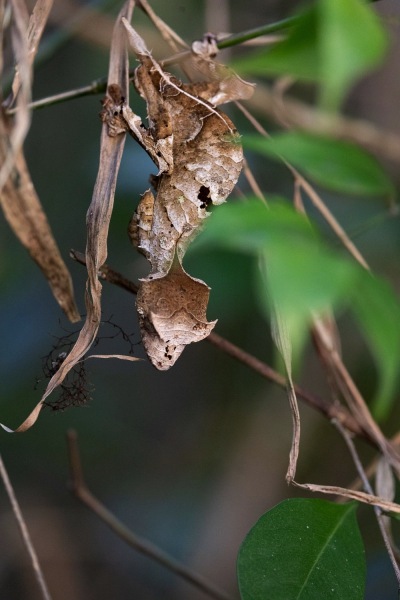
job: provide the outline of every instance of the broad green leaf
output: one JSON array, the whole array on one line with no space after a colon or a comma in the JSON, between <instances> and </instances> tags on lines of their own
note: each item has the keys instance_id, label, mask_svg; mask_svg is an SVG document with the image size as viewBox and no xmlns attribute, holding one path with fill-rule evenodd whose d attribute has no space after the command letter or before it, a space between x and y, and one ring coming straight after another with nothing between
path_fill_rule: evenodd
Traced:
<instances>
[{"instance_id":1,"label":"broad green leaf","mask_svg":"<svg viewBox=\"0 0 400 600\"><path fill-rule=\"evenodd\" d=\"M289 206L285 198L271 195L268 199L270 203L269 208L259 200L252 199L241 202L230 202L223 205L213 212L212 217L206 221L206 227L201 236L197 237L193 243L191 249L213 246L223 246L229 249L234 249L257 256L261 248L270 240L288 240L293 244L299 243L303 240L316 241L318 237L317 233L304 216L298 214Z\"/></svg>"},{"instance_id":2,"label":"broad green leaf","mask_svg":"<svg viewBox=\"0 0 400 600\"><path fill-rule=\"evenodd\" d=\"M373 157L358 147L352 144L323 137L310 135L304 133L291 132L276 135L270 138L263 138L259 136L245 136L243 140L244 146L272 158L279 159L283 158L298 168L317 183L333 190L344 193L370 196L377 195L388 195L393 193L393 185L383 169Z\"/></svg>"},{"instance_id":3,"label":"broad green leaf","mask_svg":"<svg viewBox=\"0 0 400 600\"><path fill-rule=\"evenodd\" d=\"M355 516L356 505L352 503L340 505L317 499L291 499L284 501L263 515L247 535L239 551L237 566L239 587L242 600L320 600L324 599L341 600L362 600L364 596L366 568L363 544Z\"/></svg>"},{"instance_id":4,"label":"broad green leaf","mask_svg":"<svg viewBox=\"0 0 400 600\"><path fill-rule=\"evenodd\" d=\"M233 67L240 73L248 75L289 75L297 79L315 82L320 85L321 107L328 110L337 109L346 93L359 78L376 67L383 59L388 45L387 36L373 9L362 0L320 0L311 7L299 14L296 24L285 39L272 47L234 62Z\"/></svg>"},{"instance_id":5,"label":"broad green leaf","mask_svg":"<svg viewBox=\"0 0 400 600\"><path fill-rule=\"evenodd\" d=\"M324 83L321 90L321 105L327 109L334 109L339 105L346 90L351 87L355 80L365 73L373 69L383 60L387 47L387 37L373 9L362 0L319 0L319 11L321 27L319 38L319 43L321 78Z\"/></svg>"},{"instance_id":6,"label":"broad green leaf","mask_svg":"<svg viewBox=\"0 0 400 600\"><path fill-rule=\"evenodd\" d=\"M316 230L312 228L304 216L298 214L285 202L270 199L269 209L258 200L228 204L220 207L208 221L206 229L194 244L195 248L218 246L252 255L264 265L263 271L257 270L256 290L261 306L267 315L271 316L271 307L277 307L281 316L286 322L293 350L295 364L307 336L313 315L337 310L350 309L358 321L378 367L379 383L373 406L375 416L381 418L386 417L393 401L393 393L398 380L400 356L400 302L386 283L373 276L342 254L333 252L321 239Z\"/></svg>"}]
</instances>

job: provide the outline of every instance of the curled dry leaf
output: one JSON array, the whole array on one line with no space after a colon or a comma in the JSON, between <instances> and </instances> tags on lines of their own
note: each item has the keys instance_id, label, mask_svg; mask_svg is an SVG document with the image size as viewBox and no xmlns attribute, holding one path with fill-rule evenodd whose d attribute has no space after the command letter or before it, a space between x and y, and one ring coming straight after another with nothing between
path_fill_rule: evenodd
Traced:
<instances>
[{"instance_id":1,"label":"curled dry leaf","mask_svg":"<svg viewBox=\"0 0 400 600\"><path fill-rule=\"evenodd\" d=\"M27 249L46 277L52 290L53 294L71 322L76 322L81 318L75 304L70 274L61 256L45 214L30 177L21 148L23 137L29 123L29 116L26 102L30 95L31 67L53 0L38 0L34 8L28 24L24 5L18 2L13 2L13 14L15 23L14 46L17 65L9 102L17 100L18 110L14 119L7 119L4 114L0 114L0 163L5 174L4 186L0 194L0 203L7 221L20 241Z\"/></svg>"},{"instance_id":2,"label":"curled dry leaf","mask_svg":"<svg viewBox=\"0 0 400 600\"><path fill-rule=\"evenodd\" d=\"M129 228L131 239L151 263L151 271L147 278L141 280L137 298L137 306L143 343L151 362L160 370L167 370L174 364L186 345L204 339L212 330L216 322L208 322L205 316L210 288L202 281L191 277L183 268L182 261L188 245L195 237L209 214L206 207L223 203L236 184L242 168L243 156L238 134L232 121L214 106L228 99L227 93L221 94L220 81L184 84L163 71L147 49L144 41L130 25L128 21L123 19L130 42L140 62L134 77L135 88L147 103L149 127L144 126L141 119L133 113L126 102L122 102L118 115L104 115L104 119L109 122L109 134L113 135L125 127L142 146L156 164L159 173L152 179L154 193L149 190L143 195Z\"/></svg>"},{"instance_id":3,"label":"curled dry leaf","mask_svg":"<svg viewBox=\"0 0 400 600\"><path fill-rule=\"evenodd\" d=\"M17 237L43 272L57 301L71 322L79 321L80 317L74 298L71 276L62 258L48 222L30 177L22 152L18 152L11 175L7 181L0 195L0 202L6 219ZM0 136L2 140L7 139L4 134L4 122L0 122ZM4 143L0 143L0 162L4 154Z\"/></svg>"},{"instance_id":4,"label":"curled dry leaf","mask_svg":"<svg viewBox=\"0 0 400 600\"><path fill-rule=\"evenodd\" d=\"M110 137L105 124L102 130L99 168L91 203L87 215L87 236L86 259L88 275L86 298L87 317L79 336L74 346L51 379L42 398L28 417L14 432L23 432L30 428L36 421L47 397L62 383L69 372L84 356L92 344L97 334L101 317L101 284L98 278L98 271L107 258L107 240L109 224L113 205L116 181L125 140L125 135ZM128 73L129 69L125 44L121 29L121 17L131 18L135 0L127 0L116 20L111 47L108 80L109 85L119 89L127 98L128 92ZM108 96L107 102L110 106L115 99ZM5 426L0 425L8 432L14 431Z\"/></svg>"},{"instance_id":5,"label":"curled dry leaf","mask_svg":"<svg viewBox=\"0 0 400 600\"><path fill-rule=\"evenodd\" d=\"M29 51L27 33L29 17L25 3L20 0L11 0L9 7L11 14L10 30L16 75L13 84L13 90L8 99L3 105L9 107L10 103L16 101L18 110L12 123L12 127L4 127L4 131L7 131L7 138L4 142L6 150L4 151L0 165L0 191L2 190L12 171L17 155L21 150L30 125L30 113L28 106L31 96L32 70L29 58ZM14 86L17 91L14 93Z\"/></svg>"},{"instance_id":6,"label":"curled dry leaf","mask_svg":"<svg viewBox=\"0 0 400 600\"><path fill-rule=\"evenodd\" d=\"M17 110L13 125L8 131L8 149L1 163L0 174L0 189L1 191L10 175L18 153L22 150L22 146L30 125L31 118L28 106L31 98L32 72L32 64L37 51L40 39L54 0L37 0L30 17L24 0L10 0L9 4L12 12L11 27L11 36L15 65L15 74L10 94L4 105L9 107L16 102Z\"/></svg>"},{"instance_id":7,"label":"curled dry leaf","mask_svg":"<svg viewBox=\"0 0 400 600\"><path fill-rule=\"evenodd\" d=\"M23 36L27 45L26 52L26 61L29 68L31 67L38 49L39 43L51 9L53 4L53 0L37 0L29 19L28 26ZM9 100L10 103L17 97L21 84L21 75L20 68L17 66L12 86L12 96ZM19 12L23 12L24 6L19 9Z\"/></svg>"}]
</instances>

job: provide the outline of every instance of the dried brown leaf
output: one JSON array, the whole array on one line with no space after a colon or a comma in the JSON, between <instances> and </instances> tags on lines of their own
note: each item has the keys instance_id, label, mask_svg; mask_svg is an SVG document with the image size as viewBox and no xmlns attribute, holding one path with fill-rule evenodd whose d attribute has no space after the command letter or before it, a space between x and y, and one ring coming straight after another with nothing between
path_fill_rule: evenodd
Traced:
<instances>
[{"instance_id":1,"label":"dried brown leaf","mask_svg":"<svg viewBox=\"0 0 400 600\"><path fill-rule=\"evenodd\" d=\"M29 20L25 34L26 44L27 42L27 54L26 61L31 68L38 49L39 43L51 9L53 5L53 0L37 0ZM17 66L12 86L12 102L17 96L21 85L20 72L18 65Z\"/></svg>"},{"instance_id":2,"label":"dried brown leaf","mask_svg":"<svg viewBox=\"0 0 400 600\"><path fill-rule=\"evenodd\" d=\"M71 276L61 256L50 227L30 177L22 152L18 152L12 173L0 194L0 202L6 219L17 237L43 272L50 285L54 296L70 321L75 322L81 318L75 304ZM0 136L4 141L4 121L0 120ZM0 162L4 155L4 144L0 144Z\"/></svg>"},{"instance_id":3,"label":"dried brown leaf","mask_svg":"<svg viewBox=\"0 0 400 600\"><path fill-rule=\"evenodd\" d=\"M132 112L125 103L121 108L120 116L125 120L127 128L155 162L159 170L158 176L154 179L155 195L149 190L143 195L130 226L130 233L138 248L148 259L151 265L151 274L141 281L137 303L143 343L151 361L161 371L171 367L187 344L205 339L216 323L207 321L206 317L209 289L205 283L189 276L182 267L182 261L188 245L198 233L208 215L207 206L224 202L236 183L242 168L243 156L235 126L226 115L213 106L219 90L218 82L203 82L196 84L183 84L161 69L148 50L144 41L132 27L124 20L130 42L141 63L135 73L135 86L146 102L150 127L146 129L140 118ZM111 122L111 134L116 124Z\"/></svg>"},{"instance_id":4,"label":"dried brown leaf","mask_svg":"<svg viewBox=\"0 0 400 600\"><path fill-rule=\"evenodd\" d=\"M95 339L99 327L101 315L101 284L98 278L98 270L105 261L107 254L107 240L108 230L113 204L117 176L125 140L125 135L110 137L107 126L103 124L101 137L100 158L98 174L91 203L87 215L87 236L86 259L88 274L86 297L86 303L87 315L85 323L73 348L50 381L42 398L28 417L14 432L23 432L30 428L36 421L45 400L63 381L68 373L84 356ZM124 35L122 35L121 18L126 17L130 20L134 6L134 0L128 0L124 5L116 20L111 47L108 83L114 89L118 88L123 96L128 97L128 80L129 70ZM116 98L109 96L106 101L110 105ZM8 428L1 426L8 431L13 431Z\"/></svg>"},{"instance_id":5,"label":"dried brown leaf","mask_svg":"<svg viewBox=\"0 0 400 600\"><path fill-rule=\"evenodd\" d=\"M16 66L14 79L12 85L12 90L6 104L9 108L16 100L17 109L13 127L9 134L9 147L4 159L0 173L0 190L1 190L9 176L17 155L21 148L30 125L30 114L29 105L31 98L32 72L32 66L38 47L52 4L54 0L37 0L30 18L24 0L10 0L12 11L12 40Z\"/></svg>"},{"instance_id":6,"label":"dried brown leaf","mask_svg":"<svg viewBox=\"0 0 400 600\"><path fill-rule=\"evenodd\" d=\"M207 322L206 313L210 289L203 281L190 277L183 269L179 261L175 261L174 265L164 277L150 279L151 276L141 282L137 296L137 307L143 342L152 363L160 370L166 370L174 364L188 343L199 341L207 337L217 322Z\"/></svg>"},{"instance_id":7,"label":"dried brown leaf","mask_svg":"<svg viewBox=\"0 0 400 600\"><path fill-rule=\"evenodd\" d=\"M78 321L80 317L74 301L71 278L66 266L62 259L29 174L21 148L22 142L30 122L27 104L30 97L31 67L53 0L38 0L28 23L25 5L17 1L13 2L14 30L13 40L17 63L10 102L17 98L18 108L14 120L7 120L2 114L0 125L0 163L4 166L0 178L4 178L4 187L0 195L0 201L6 218L17 237L27 249L48 280L55 297L66 314L72 322Z\"/></svg>"},{"instance_id":8,"label":"dried brown leaf","mask_svg":"<svg viewBox=\"0 0 400 600\"><path fill-rule=\"evenodd\" d=\"M2 190L11 173L17 155L21 149L30 125L30 112L28 107L31 97L31 87L32 71L29 59L29 52L27 36L28 18L26 7L23 0L11 0L12 13L11 30L12 44L16 66L16 70L19 74L19 93L17 97L17 106L18 110L11 127L3 129L2 136L0 142L3 146L1 167L0 170L0 191ZM13 102L15 98L12 92L7 104ZM5 132L8 135L4 138Z\"/></svg>"}]
</instances>

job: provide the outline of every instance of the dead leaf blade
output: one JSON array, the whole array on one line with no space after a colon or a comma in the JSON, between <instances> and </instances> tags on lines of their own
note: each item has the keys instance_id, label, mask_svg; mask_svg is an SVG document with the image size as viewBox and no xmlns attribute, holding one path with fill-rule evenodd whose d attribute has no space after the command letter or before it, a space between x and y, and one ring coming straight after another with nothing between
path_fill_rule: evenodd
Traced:
<instances>
[{"instance_id":1,"label":"dead leaf blade","mask_svg":"<svg viewBox=\"0 0 400 600\"><path fill-rule=\"evenodd\" d=\"M28 15L26 7L22 0L11 0L12 16L11 36L15 62L18 75L18 82L17 110L16 115L11 127L5 127L1 133L0 143L2 147L2 160L0 170L0 191L2 190L12 171L17 155L21 149L30 125L30 112L28 107L31 97L32 70L29 58L29 52L27 36L26 34L28 25ZM12 92L7 102L9 103L15 101L15 94Z\"/></svg>"},{"instance_id":2,"label":"dead leaf blade","mask_svg":"<svg viewBox=\"0 0 400 600\"><path fill-rule=\"evenodd\" d=\"M17 156L12 175L6 183L0 195L0 201L5 217L13 231L21 243L28 251L32 258L41 269L49 284L55 298L71 322L74 323L80 319L80 315L75 303L71 276L62 258L43 209L32 182L23 156L21 152Z\"/></svg>"},{"instance_id":3,"label":"dead leaf blade","mask_svg":"<svg viewBox=\"0 0 400 600\"><path fill-rule=\"evenodd\" d=\"M126 127L154 161L159 170L157 177L153 177L154 194L149 190L144 193L129 228L132 241L150 262L151 272L140 284L137 302L143 344L152 363L158 370L167 370L174 364L186 345L204 339L211 331L216 322L208 322L206 317L209 289L205 283L190 276L183 268L182 262L188 246L200 231L205 220L210 214L206 207L223 203L235 186L243 166L243 153L234 124L224 113L214 107L214 98L220 88L218 82L201 82L197 84L184 84L164 71L148 50L145 42L127 20L123 20L129 42L141 63L135 72L134 84L139 94L146 100L150 128L144 128L141 119L124 105L120 111Z\"/></svg>"},{"instance_id":4,"label":"dead leaf blade","mask_svg":"<svg viewBox=\"0 0 400 600\"><path fill-rule=\"evenodd\" d=\"M104 123L102 128L99 169L90 206L87 215L87 238L86 259L88 276L85 299L87 314L85 322L76 342L58 370L51 379L42 398L24 422L14 432L23 432L30 428L36 421L47 397L62 383L69 372L84 356L94 341L100 324L101 314L101 291L102 287L97 275L99 267L103 264L107 255L107 239L109 222L111 215L118 172L126 135L109 136L107 127ZM128 65L127 54L121 28L121 17L131 18L135 0L128 0L124 5L116 20L110 53L109 84L118 86L121 94L128 96ZM2 425L3 429L10 430Z\"/></svg>"},{"instance_id":5,"label":"dead leaf blade","mask_svg":"<svg viewBox=\"0 0 400 600\"><path fill-rule=\"evenodd\" d=\"M29 67L32 67L46 23L53 4L53 0L37 0L37 1L30 16L25 36L27 44L27 55L26 59ZM12 94L14 100L17 96L21 85L20 72L17 67L12 85Z\"/></svg>"}]
</instances>

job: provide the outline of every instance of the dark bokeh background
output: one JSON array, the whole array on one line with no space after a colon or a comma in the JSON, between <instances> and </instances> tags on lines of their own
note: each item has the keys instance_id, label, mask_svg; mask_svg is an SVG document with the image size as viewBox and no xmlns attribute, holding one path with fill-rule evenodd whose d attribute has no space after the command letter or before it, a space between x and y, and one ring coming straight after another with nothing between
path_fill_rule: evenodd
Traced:
<instances>
[{"instance_id":1,"label":"dark bokeh background","mask_svg":"<svg viewBox=\"0 0 400 600\"><path fill-rule=\"evenodd\" d=\"M55 413L45 409L36 425L24 435L0 434L0 447L55 600L205 598L162 568L132 551L71 496L67 488L68 465L65 435L69 428L77 429L87 481L94 493L128 526L236 595L235 558L242 538L261 514L276 503L293 494L284 480L291 435L291 420L285 394L205 342L188 347L171 372L159 373L146 362L92 361L88 367L92 398L87 407ZM32 126L25 148L32 177L62 252L71 269L80 310L84 313L85 270L68 259L69 248L85 249L85 217L97 171L100 129L98 96L91 96L34 112ZM2 220L0 224L1 397L0 420L13 427L20 423L36 403L45 385L42 362L60 337L78 330L64 320L43 278ZM65 0L55 6L46 40L59 43L35 69L34 99L84 85L107 74L112 15L120 8L115 1L108 13L81 21L78 4ZM257 305L252 285L255 266L247 257L210 252L187 256L188 272L205 279L212 288L209 317L219 319L216 331L266 361L275 361L268 326ZM283 18L298 4L288 0L204 2L176 0L153 0L152 7L189 42L207 31L229 30L236 32ZM147 189L152 163L132 140L127 140L109 236L109 264L135 281L148 270L146 263L129 244L125 229L141 192ZM399 33L399 10L395 1L384 0L377 4L393 34L392 50L385 67L360 84L348 102L347 111L400 133ZM346 485L355 474L340 438L321 417L302 405L303 433L298 479L302 481ZM20 600L40 598L6 496L0 487L0 598ZM399 288L398 221L385 219L355 238L359 247L373 267ZM392 598L395 582L369 509L359 510L369 561L369 598ZM376 378L372 360L350 317L343 315L340 322L344 341L344 354L363 392L371 398ZM136 355L142 356L133 296L105 283L103 293L104 318L131 335ZM386 210L382 201L344 198L323 193L330 207L349 232ZM285 168L248 157L264 192L292 195L292 181ZM306 388L324 393L324 376L310 347L298 378ZM133 19L157 57L169 54L140 11L136 10ZM130 346L120 337L109 340L118 330L111 324L102 327L99 352L129 352ZM61 44L60 32L73 16L81 27ZM230 113L242 132L250 127L231 107ZM138 111L144 111L133 91L130 104ZM397 411L385 431L396 432ZM368 448L360 446L365 459L372 455ZM243 179L240 190L248 191Z\"/></svg>"}]
</instances>

